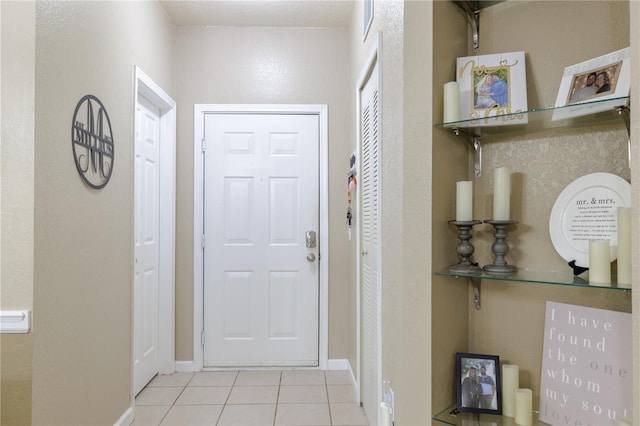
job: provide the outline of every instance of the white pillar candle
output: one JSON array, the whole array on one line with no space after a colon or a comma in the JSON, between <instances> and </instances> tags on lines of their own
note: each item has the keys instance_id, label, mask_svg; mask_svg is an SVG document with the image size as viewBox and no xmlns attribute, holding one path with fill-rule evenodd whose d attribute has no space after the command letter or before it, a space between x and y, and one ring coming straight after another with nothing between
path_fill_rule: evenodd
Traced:
<instances>
[{"instance_id":1,"label":"white pillar candle","mask_svg":"<svg viewBox=\"0 0 640 426\"><path fill-rule=\"evenodd\" d=\"M611 271L610 248L610 240L589 240L589 282L595 284L611 285Z\"/></svg>"},{"instance_id":2,"label":"white pillar candle","mask_svg":"<svg viewBox=\"0 0 640 426\"><path fill-rule=\"evenodd\" d=\"M514 365L506 364L502 366L502 401L503 415L509 417L515 417L515 393L519 386L519 365Z\"/></svg>"},{"instance_id":3,"label":"white pillar candle","mask_svg":"<svg viewBox=\"0 0 640 426\"><path fill-rule=\"evenodd\" d=\"M619 287L631 288L632 274L631 245L631 213L632 209L625 207L618 207L617 218L617 282Z\"/></svg>"},{"instance_id":4,"label":"white pillar candle","mask_svg":"<svg viewBox=\"0 0 640 426\"><path fill-rule=\"evenodd\" d=\"M495 169L494 174L494 189L493 212L493 220L509 220L510 214L511 175L510 171L507 167L500 167Z\"/></svg>"},{"instance_id":5,"label":"white pillar candle","mask_svg":"<svg viewBox=\"0 0 640 426\"><path fill-rule=\"evenodd\" d=\"M515 395L515 420L516 424L524 426L532 426L532 391L529 389L517 389Z\"/></svg>"},{"instance_id":6,"label":"white pillar candle","mask_svg":"<svg viewBox=\"0 0 640 426\"><path fill-rule=\"evenodd\" d=\"M443 120L444 123L459 121L459 86L457 82L453 81L444 84Z\"/></svg>"},{"instance_id":7,"label":"white pillar candle","mask_svg":"<svg viewBox=\"0 0 640 426\"><path fill-rule=\"evenodd\" d=\"M473 181L458 181L456 184L456 221L473 221Z\"/></svg>"}]
</instances>

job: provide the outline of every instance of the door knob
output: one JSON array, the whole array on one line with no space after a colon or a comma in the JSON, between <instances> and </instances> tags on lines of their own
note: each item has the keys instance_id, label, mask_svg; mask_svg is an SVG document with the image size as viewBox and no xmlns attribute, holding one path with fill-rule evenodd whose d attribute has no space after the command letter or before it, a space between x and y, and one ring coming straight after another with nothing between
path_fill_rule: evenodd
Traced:
<instances>
[{"instance_id":1,"label":"door knob","mask_svg":"<svg viewBox=\"0 0 640 426\"><path fill-rule=\"evenodd\" d=\"M313 253L308 253L306 257L308 262L314 262L316 258L315 254Z\"/></svg>"}]
</instances>

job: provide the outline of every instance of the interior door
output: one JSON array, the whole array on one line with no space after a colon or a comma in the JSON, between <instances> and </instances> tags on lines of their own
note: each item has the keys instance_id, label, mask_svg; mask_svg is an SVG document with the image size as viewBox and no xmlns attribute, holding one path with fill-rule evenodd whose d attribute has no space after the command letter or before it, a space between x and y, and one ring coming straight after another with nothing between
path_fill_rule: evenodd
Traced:
<instances>
[{"instance_id":1,"label":"interior door","mask_svg":"<svg viewBox=\"0 0 640 426\"><path fill-rule=\"evenodd\" d=\"M159 274L158 270L159 248L159 161L160 110L144 97L139 96L136 108L135 155L134 178L135 182L134 219L135 250L134 275L134 394L136 394L158 373L160 362L158 345L159 341Z\"/></svg>"},{"instance_id":2,"label":"interior door","mask_svg":"<svg viewBox=\"0 0 640 426\"><path fill-rule=\"evenodd\" d=\"M360 286L360 393L361 401L367 417L373 424L377 424L379 403L381 399L381 307L379 280L379 210L380 206L379 191L379 155L380 135L379 85L378 66L376 62L360 92L360 149L361 155L360 210Z\"/></svg>"},{"instance_id":3,"label":"interior door","mask_svg":"<svg viewBox=\"0 0 640 426\"><path fill-rule=\"evenodd\" d=\"M219 114L206 114L204 126L204 237L204 319L204 367L269 366L317 366L319 358L318 346L319 304L318 232L319 216L319 119L317 115L275 114Z\"/></svg>"}]
</instances>

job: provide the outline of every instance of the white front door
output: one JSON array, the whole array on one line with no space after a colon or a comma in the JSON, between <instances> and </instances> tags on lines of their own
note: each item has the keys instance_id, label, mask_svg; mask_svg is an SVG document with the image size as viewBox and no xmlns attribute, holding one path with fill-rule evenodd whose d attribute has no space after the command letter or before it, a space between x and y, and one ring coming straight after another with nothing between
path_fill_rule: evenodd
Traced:
<instances>
[{"instance_id":1,"label":"white front door","mask_svg":"<svg viewBox=\"0 0 640 426\"><path fill-rule=\"evenodd\" d=\"M317 366L319 361L319 264L319 115L289 114L212 113L204 116L204 222L203 226L204 294L204 367L275 366ZM315 244L309 241L315 233Z\"/></svg>"},{"instance_id":2,"label":"white front door","mask_svg":"<svg viewBox=\"0 0 640 426\"><path fill-rule=\"evenodd\" d=\"M135 154L135 163L134 178L135 182L134 223L135 244L134 279L134 395L138 393L160 370L159 345L159 268L159 166L160 110L144 97L140 96L136 105Z\"/></svg>"}]
</instances>

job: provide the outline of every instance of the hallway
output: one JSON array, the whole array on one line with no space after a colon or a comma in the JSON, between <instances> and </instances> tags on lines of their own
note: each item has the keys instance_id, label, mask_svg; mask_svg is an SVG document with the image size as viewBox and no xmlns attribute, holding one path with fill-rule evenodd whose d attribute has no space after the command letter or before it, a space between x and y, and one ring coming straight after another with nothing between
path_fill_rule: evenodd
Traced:
<instances>
[{"instance_id":1,"label":"hallway","mask_svg":"<svg viewBox=\"0 0 640 426\"><path fill-rule=\"evenodd\" d=\"M136 415L133 425L180 425L184 426L199 425L339 425L364 426L368 424L362 408L356 403L356 393L352 383L350 372L343 370L322 371L314 370L285 370L281 371L236 371L180 373L155 377L136 398L135 409Z\"/></svg>"}]
</instances>

